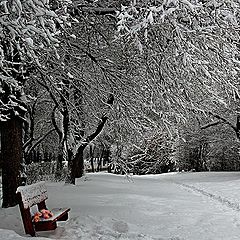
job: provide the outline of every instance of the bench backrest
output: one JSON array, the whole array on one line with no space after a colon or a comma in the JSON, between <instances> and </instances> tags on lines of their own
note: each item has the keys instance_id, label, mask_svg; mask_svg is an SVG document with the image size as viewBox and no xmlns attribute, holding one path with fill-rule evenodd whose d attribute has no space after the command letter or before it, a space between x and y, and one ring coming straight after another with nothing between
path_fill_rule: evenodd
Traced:
<instances>
[{"instance_id":1,"label":"bench backrest","mask_svg":"<svg viewBox=\"0 0 240 240\"><path fill-rule=\"evenodd\" d=\"M25 210L26 209L32 207L32 206L40 203L48 199L47 190L45 183L46 182L39 182L34 184L25 186L21 186L17 188L17 193L19 193L21 194L22 202Z\"/></svg>"}]
</instances>

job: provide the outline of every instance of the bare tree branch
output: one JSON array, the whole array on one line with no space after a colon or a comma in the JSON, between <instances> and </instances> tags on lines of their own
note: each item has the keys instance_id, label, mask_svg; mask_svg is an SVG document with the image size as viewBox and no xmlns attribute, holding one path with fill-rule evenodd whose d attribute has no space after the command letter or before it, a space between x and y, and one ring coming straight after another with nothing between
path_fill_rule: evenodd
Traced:
<instances>
[{"instance_id":1,"label":"bare tree branch","mask_svg":"<svg viewBox=\"0 0 240 240\"><path fill-rule=\"evenodd\" d=\"M90 135L86 138L86 144L87 146L89 142L90 143L93 139L95 139L102 130L108 118L109 117L104 117L106 116L102 117L94 133Z\"/></svg>"},{"instance_id":2,"label":"bare tree branch","mask_svg":"<svg viewBox=\"0 0 240 240\"><path fill-rule=\"evenodd\" d=\"M199 128L204 129L214 126L221 124L222 124L222 121L213 121L215 122L211 122L204 125Z\"/></svg>"},{"instance_id":3,"label":"bare tree branch","mask_svg":"<svg viewBox=\"0 0 240 240\"><path fill-rule=\"evenodd\" d=\"M232 124L231 122L224 118L220 116L209 111L208 113L216 118L220 120L224 123L228 125L236 132L237 132L237 127Z\"/></svg>"},{"instance_id":4,"label":"bare tree branch","mask_svg":"<svg viewBox=\"0 0 240 240\"><path fill-rule=\"evenodd\" d=\"M46 133L44 134L46 135L41 136L43 137L38 138L37 142L33 144L33 146L28 150L28 154L38 145L51 133L57 129L53 128L51 129Z\"/></svg>"},{"instance_id":5,"label":"bare tree branch","mask_svg":"<svg viewBox=\"0 0 240 240\"><path fill-rule=\"evenodd\" d=\"M117 11L116 8L100 7L85 7L87 6L83 7L85 6L81 7L80 6L77 8L81 11L91 13L98 15L106 15L110 14L111 15L115 15Z\"/></svg>"},{"instance_id":6,"label":"bare tree branch","mask_svg":"<svg viewBox=\"0 0 240 240\"><path fill-rule=\"evenodd\" d=\"M56 121L55 114L56 111L58 107L56 104L53 110L52 109L51 120L53 125L59 137L59 141L61 141L63 137L63 133L58 126Z\"/></svg>"},{"instance_id":7,"label":"bare tree branch","mask_svg":"<svg viewBox=\"0 0 240 240\"><path fill-rule=\"evenodd\" d=\"M96 6L92 6L84 4L77 4L75 3L72 9L71 13L73 16L77 16L81 14L82 12L95 14L96 15L109 15L113 16L116 15L117 9L113 7Z\"/></svg>"}]
</instances>

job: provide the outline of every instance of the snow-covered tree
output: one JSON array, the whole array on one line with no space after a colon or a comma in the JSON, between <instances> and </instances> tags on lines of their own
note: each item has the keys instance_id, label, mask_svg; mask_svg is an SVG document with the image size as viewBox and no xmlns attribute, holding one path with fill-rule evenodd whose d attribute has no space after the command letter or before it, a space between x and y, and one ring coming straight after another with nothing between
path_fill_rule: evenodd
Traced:
<instances>
[{"instance_id":1,"label":"snow-covered tree","mask_svg":"<svg viewBox=\"0 0 240 240\"><path fill-rule=\"evenodd\" d=\"M227 105L236 100L239 90L238 76L239 72L239 1L162 0L156 1L106 1L73 1L68 15L66 5L68 1L27 0L1 1L0 14L1 41L0 50L1 55L0 110L3 129L2 135L6 139L10 138L10 132L4 132L5 129L12 129L16 125L5 127L3 125L17 122L18 129L15 139L21 139L21 120L26 109L24 102L24 84L33 68L40 71L35 77L40 85L46 89L51 97L53 108L53 124L59 136L59 144L62 155L64 150L84 146L97 128L106 120L105 110L113 109L111 117L112 124L109 128L119 143L123 143L126 139L130 140L133 136L138 139L146 133L157 128L167 130L168 134L177 129L179 124L187 124L189 112L205 114L212 113L214 117L219 107ZM72 20L68 27L61 31L64 21L69 16ZM6 140L3 154L9 159L7 154L10 150ZM113 96L115 105L108 104L107 96ZM20 143L15 155L22 151ZM114 27L118 33L114 35ZM60 125L55 124L56 119ZM17 171L12 175L17 176ZM11 189L16 189L15 184Z\"/></svg>"},{"instance_id":2,"label":"snow-covered tree","mask_svg":"<svg viewBox=\"0 0 240 240\"><path fill-rule=\"evenodd\" d=\"M32 68L45 67L43 60L51 52L55 52L60 42L58 38L60 25L64 23L63 20L66 15L64 12L64 1L59 2L63 4L61 9L53 11L47 0L35 1L28 1L15 0L11 1L2 1L0 10L1 10L0 20L1 37L0 50L1 54L0 58L1 68L1 110L1 119L3 120L7 119L11 109L15 110L13 114L18 115L17 109L18 102L21 98L24 83Z\"/></svg>"},{"instance_id":3,"label":"snow-covered tree","mask_svg":"<svg viewBox=\"0 0 240 240\"><path fill-rule=\"evenodd\" d=\"M164 106L163 116L167 116L167 119L172 119L173 115L176 120L186 120L187 111L203 112L207 113L209 111L213 112L220 107L230 103L230 100L234 101L239 94L239 85L238 81L240 64L239 57L239 1L230 1L164 0L162 1L133 1L130 6L122 6L122 10L118 13L118 28L120 35L128 36L136 45L146 59L146 77L150 83L148 88L152 96L152 104L160 115ZM155 88L151 88L154 84Z\"/></svg>"},{"instance_id":4,"label":"snow-covered tree","mask_svg":"<svg viewBox=\"0 0 240 240\"><path fill-rule=\"evenodd\" d=\"M173 143L174 143L173 139L160 131L156 129L156 131L152 133L152 132L146 134L145 138L139 139L136 143L125 145L125 149L124 149L116 162L113 165L119 166L121 171L125 173L130 173L142 175L145 174L157 174L172 171L175 169L175 163L173 159L173 154L175 150Z\"/></svg>"},{"instance_id":5,"label":"snow-covered tree","mask_svg":"<svg viewBox=\"0 0 240 240\"><path fill-rule=\"evenodd\" d=\"M17 203L16 194L16 189L20 182L19 166L22 158L22 122L26 110L24 101L28 100L24 94L24 84L31 72L38 68L45 68L44 61L50 54L55 53L57 59L57 49L61 41L58 38L59 31L67 16L66 9L68 2L64 0L59 2L58 6L52 6L48 0L31 0L27 1L23 0L7 0L0 3L0 102L1 138L3 162L3 170L2 174L3 178L3 207L13 206Z\"/></svg>"}]
</instances>

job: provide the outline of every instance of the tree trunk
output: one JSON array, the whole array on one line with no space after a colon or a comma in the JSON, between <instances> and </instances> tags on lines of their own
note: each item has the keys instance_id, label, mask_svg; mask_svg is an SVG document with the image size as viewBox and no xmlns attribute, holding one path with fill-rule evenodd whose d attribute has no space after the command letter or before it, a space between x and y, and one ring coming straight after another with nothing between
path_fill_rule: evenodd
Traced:
<instances>
[{"instance_id":1,"label":"tree trunk","mask_svg":"<svg viewBox=\"0 0 240 240\"><path fill-rule=\"evenodd\" d=\"M97 171L99 172L102 171L102 166L103 152L105 150L102 149L100 157L98 161Z\"/></svg>"},{"instance_id":2,"label":"tree trunk","mask_svg":"<svg viewBox=\"0 0 240 240\"><path fill-rule=\"evenodd\" d=\"M236 128L236 132L235 130L237 138L240 142L240 115L237 115L237 119Z\"/></svg>"},{"instance_id":3,"label":"tree trunk","mask_svg":"<svg viewBox=\"0 0 240 240\"><path fill-rule=\"evenodd\" d=\"M60 143L58 148L57 159L56 169L55 178L56 180L60 181L62 177L63 168L64 152L63 154L64 148L64 144L62 143Z\"/></svg>"},{"instance_id":4,"label":"tree trunk","mask_svg":"<svg viewBox=\"0 0 240 240\"><path fill-rule=\"evenodd\" d=\"M85 141L87 143L85 143L78 148L77 153L73 160L74 161L76 165L75 174L76 178L79 178L83 176L84 170L84 165L83 152L85 148L91 141L95 139L102 130L108 118L109 117L103 116L98 124L97 128L96 128L95 132L88 136Z\"/></svg>"},{"instance_id":5,"label":"tree trunk","mask_svg":"<svg viewBox=\"0 0 240 240\"><path fill-rule=\"evenodd\" d=\"M11 207L17 205L16 189L19 185L20 181L20 165L22 161L22 122L15 117L5 122L1 122L1 139L2 159L3 163L2 172L2 184L3 198L2 207L4 208Z\"/></svg>"},{"instance_id":6,"label":"tree trunk","mask_svg":"<svg viewBox=\"0 0 240 240\"><path fill-rule=\"evenodd\" d=\"M92 153L94 153L92 145L90 145L89 150L90 159L91 163L92 172L94 173L95 172L94 163L94 154Z\"/></svg>"},{"instance_id":7,"label":"tree trunk","mask_svg":"<svg viewBox=\"0 0 240 240\"><path fill-rule=\"evenodd\" d=\"M73 157L73 152L70 150L68 150L68 171L66 181L65 181L66 183L75 185L75 173L76 165L75 165L76 163L72 157Z\"/></svg>"},{"instance_id":8,"label":"tree trunk","mask_svg":"<svg viewBox=\"0 0 240 240\"><path fill-rule=\"evenodd\" d=\"M72 165L76 168L72 170L75 171L75 177L78 178L82 177L84 173L84 165L83 152L85 148L88 145L84 145L80 146L78 150L76 155L73 160L74 164Z\"/></svg>"}]
</instances>

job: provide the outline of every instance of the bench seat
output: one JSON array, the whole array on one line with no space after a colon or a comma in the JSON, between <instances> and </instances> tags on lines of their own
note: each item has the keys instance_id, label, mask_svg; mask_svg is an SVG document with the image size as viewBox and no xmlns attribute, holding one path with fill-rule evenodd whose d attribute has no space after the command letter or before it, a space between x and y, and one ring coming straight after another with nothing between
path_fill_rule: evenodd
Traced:
<instances>
[{"instance_id":1,"label":"bench seat","mask_svg":"<svg viewBox=\"0 0 240 240\"><path fill-rule=\"evenodd\" d=\"M54 230L58 227L57 226L56 222L59 221L66 221L68 218L68 213L70 210L70 208L55 208L50 211L53 213L53 216L48 219L43 219L41 218L39 222L34 222L33 220L34 228L35 226L35 231L45 231Z\"/></svg>"},{"instance_id":2,"label":"bench seat","mask_svg":"<svg viewBox=\"0 0 240 240\"><path fill-rule=\"evenodd\" d=\"M40 222L44 222L53 221L51 222L60 221L64 221L68 219L69 218L65 219L67 216L68 218L68 214L67 214L70 210L70 208L55 208L51 210L51 211L53 215L53 216L47 219L42 219L41 217ZM64 217L64 220L61 219Z\"/></svg>"}]
</instances>

